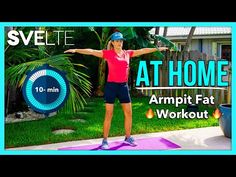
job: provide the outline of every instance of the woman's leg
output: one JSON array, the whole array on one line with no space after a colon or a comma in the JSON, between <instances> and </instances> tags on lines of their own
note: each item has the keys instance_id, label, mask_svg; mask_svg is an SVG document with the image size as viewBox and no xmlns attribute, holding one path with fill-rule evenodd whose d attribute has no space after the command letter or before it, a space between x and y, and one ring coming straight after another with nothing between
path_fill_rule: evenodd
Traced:
<instances>
[{"instance_id":1,"label":"woman's leg","mask_svg":"<svg viewBox=\"0 0 236 177\"><path fill-rule=\"evenodd\" d=\"M125 131L126 137L130 137L131 133L132 125L132 107L131 103L123 103L121 104L122 106L125 118L124 127L125 125Z\"/></svg>"},{"instance_id":2,"label":"woman's leg","mask_svg":"<svg viewBox=\"0 0 236 177\"><path fill-rule=\"evenodd\" d=\"M104 139L107 139L108 137L111 124L112 116L113 116L113 112L114 104L110 104L106 103L105 106L106 110L104 122L103 131L103 135Z\"/></svg>"}]
</instances>

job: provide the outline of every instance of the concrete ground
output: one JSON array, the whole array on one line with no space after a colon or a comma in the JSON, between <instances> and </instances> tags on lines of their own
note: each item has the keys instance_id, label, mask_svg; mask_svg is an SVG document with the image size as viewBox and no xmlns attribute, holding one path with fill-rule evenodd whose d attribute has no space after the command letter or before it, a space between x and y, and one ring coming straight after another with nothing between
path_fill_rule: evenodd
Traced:
<instances>
[{"instance_id":1,"label":"concrete ground","mask_svg":"<svg viewBox=\"0 0 236 177\"><path fill-rule=\"evenodd\" d=\"M221 127L208 127L206 128L201 128L181 130L171 131L165 132L151 133L145 134L133 135L134 138L157 137L160 137L165 138L171 141L176 144L180 145L181 147L182 148L177 150L231 150L231 139L224 136L220 128ZM6 150L57 150L58 148L71 147L80 145L99 144L100 144L102 140L100 137L99 139L95 139L75 141L51 144L35 146L31 146L16 148L12 148ZM107 140L110 142L124 139L124 135L119 137L111 137Z\"/></svg>"}]
</instances>

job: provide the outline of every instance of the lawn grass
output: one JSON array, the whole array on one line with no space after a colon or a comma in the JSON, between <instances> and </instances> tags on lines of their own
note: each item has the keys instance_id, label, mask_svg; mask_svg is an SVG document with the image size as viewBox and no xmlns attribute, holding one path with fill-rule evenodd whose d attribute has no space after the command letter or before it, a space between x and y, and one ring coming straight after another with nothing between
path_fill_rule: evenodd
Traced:
<instances>
[{"instance_id":1,"label":"lawn grass","mask_svg":"<svg viewBox=\"0 0 236 177\"><path fill-rule=\"evenodd\" d=\"M103 121L105 112L103 98L89 98L87 100L88 104L84 110L76 114L72 115L67 114L59 115L41 120L26 122L20 122L5 125L5 145L7 148L14 147L45 144L52 143L86 139L101 138L102 136ZM155 109L168 109L171 111L179 111L183 108L186 108L186 104L177 108L172 105L148 105L150 97L144 97L140 98L132 98L133 120L132 134L136 134L167 131L185 129L198 128L203 127L218 126L218 120L210 116L208 119L177 119L163 118L159 119L155 116L151 119L147 119L145 115L146 111L151 107L155 112ZM123 112L119 103L116 100L112 123L109 136L124 136L124 119ZM65 135L56 135L52 133L52 131L60 128L71 128L76 131L74 133ZM208 109L209 115L212 115L214 108L206 106L200 106L200 110ZM80 119L87 120L84 122L73 122L72 119Z\"/></svg>"}]
</instances>

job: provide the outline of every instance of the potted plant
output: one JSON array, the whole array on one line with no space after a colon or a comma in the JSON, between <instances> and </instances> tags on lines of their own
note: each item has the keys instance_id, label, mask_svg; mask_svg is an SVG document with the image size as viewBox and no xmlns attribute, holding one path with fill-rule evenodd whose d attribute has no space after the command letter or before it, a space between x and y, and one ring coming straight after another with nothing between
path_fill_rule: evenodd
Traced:
<instances>
[{"instance_id":1,"label":"potted plant","mask_svg":"<svg viewBox=\"0 0 236 177\"><path fill-rule=\"evenodd\" d=\"M232 126L231 121L232 123L231 108L231 104L220 104L219 107L221 114L219 121L219 124L223 132L226 137L231 138Z\"/></svg>"}]
</instances>

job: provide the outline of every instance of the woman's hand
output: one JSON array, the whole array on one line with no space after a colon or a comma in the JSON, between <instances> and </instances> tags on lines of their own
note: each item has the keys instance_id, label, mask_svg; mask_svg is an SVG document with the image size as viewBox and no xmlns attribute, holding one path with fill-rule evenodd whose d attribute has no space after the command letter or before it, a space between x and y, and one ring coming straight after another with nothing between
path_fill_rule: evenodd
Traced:
<instances>
[{"instance_id":1,"label":"woman's hand","mask_svg":"<svg viewBox=\"0 0 236 177\"><path fill-rule=\"evenodd\" d=\"M165 47L158 47L158 49L160 52L163 51L169 50L169 48Z\"/></svg>"},{"instance_id":2,"label":"woman's hand","mask_svg":"<svg viewBox=\"0 0 236 177\"><path fill-rule=\"evenodd\" d=\"M65 53L76 53L76 49L70 49L65 51L63 52Z\"/></svg>"}]
</instances>

